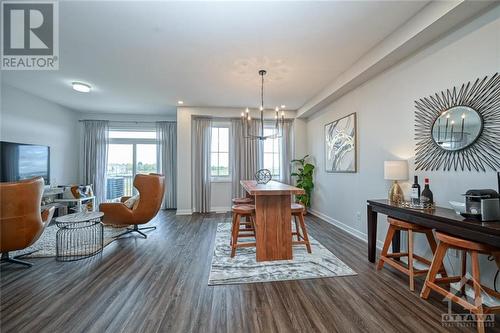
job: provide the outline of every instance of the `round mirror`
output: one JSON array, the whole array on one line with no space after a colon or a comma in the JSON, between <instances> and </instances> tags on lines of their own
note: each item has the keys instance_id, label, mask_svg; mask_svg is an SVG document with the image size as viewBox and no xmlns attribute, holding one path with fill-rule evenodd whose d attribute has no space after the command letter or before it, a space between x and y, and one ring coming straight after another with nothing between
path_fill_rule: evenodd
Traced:
<instances>
[{"instance_id":1,"label":"round mirror","mask_svg":"<svg viewBox=\"0 0 500 333\"><path fill-rule=\"evenodd\" d=\"M479 136L482 130L483 122L480 114L470 107L464 106L455 106L441 113L441 114L434 122L432 130L432 136L435 143L445 150L456 151L470 146Z\"/></svg>"}]
</instances>

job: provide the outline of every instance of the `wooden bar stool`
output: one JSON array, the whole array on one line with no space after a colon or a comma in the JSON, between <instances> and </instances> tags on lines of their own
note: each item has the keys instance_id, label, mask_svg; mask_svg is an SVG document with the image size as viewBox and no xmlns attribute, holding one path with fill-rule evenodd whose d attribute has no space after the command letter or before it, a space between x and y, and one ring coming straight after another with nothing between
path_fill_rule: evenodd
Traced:
<instances>
[{"instance_id":1,"label":"wooden bar stool","mask_svg":"<svg viewBox=\"0 0 500 333\"><path fill-rule=\"evenodd\" d=\"M439 245L435 254L422 291L420 296L424 299L428 299L431 289L452 301L460 305L464 308L477 315L477 326L478 332L485 332L484 321L483 315L495 312L500 312L500 293L480 284L479 254L494 255L500 253L500 248L496 248L488 245L451 236L437 231L436 236L439 241ZM442 278L436 278L437 271L442 264L447 251L450 248L462 251L462 261L461 274L457 276ZM466 266L467 252L470 253L472 261L472 280L466 276ZM450 287L457 290L455 293L449 291L438 284L451 284ZM473 299L473 302L469 302L466 298ZM460 297L459 294L466 297Z\"/></svg>"},{"instance_id":2,"label":"wooden bar stool","mask_svg":"<svg viewBox=\"0 0 500 333\"><path fill-rule=\"evenodd\" d=\"M414 224L388 217L389 227L380 256L380 258L377 266L377 270L381 270L385 263L405 274L409 276L409 287L411 291L414 291L414 276L424 275L428 272L429 268L419 269L415 269L415 262L423 264L428 267L432 264L430 261L418 255L414 254L414 246L413 241L414 233L423 233L426 237L433 254L436 252L436 248L437 246L431 229ZM408 232L408 237L407 252L388 253L388 250L394 235L397 230ZM406 265L402 262L393 258L408 257L408 264ZM438 271L444 276L446 276L446 272L442 266Z\"/></svg>"},{"instance_id":3,"label":"wooden bar stool","mask_svg":"<svg viewBox=\"0 0 500 333\"><path fill-rule=\"evenodd\" d=\"M256 246L256 242L248 242L238 243L238 238L256 237L255 230L254 218L255 212L255 206L247 204L242 204L240 205L233 205L232 208L233 217L232 222L232 228L230 246L231 244L231 257L235 257L236 249L239 247L247 247ZM246 222L241 220L242 216L246 218ZM244 226L246 227L240 230L240 226Z\"/></svg>"},{"instance_id":4,"label":"wooden bar stool","mask_svg":"<svg viewBox=\"0 0 500 333\"><path fill-rule=\"evenodd\" d=\"M292 239L293 239L294 234L297 238L296 242L292 240L292 245L293 244L305 244L307 249L308 253L312 253L310 243L307 232L304 220L305 207L303 205L296 203L291 203L291 213L294 218L296 232L292 232ZM297 220L298 217L298 222Z\"/></svg>"},{"instance_id":5,"label":"wooden bar stool","mask_svg":"<svg viewBox=\"0 0 500 333\"><path fill-rule=\"evenodd\" d=\"M254 205L254 199L251 197L240 197L238 198L233 198L232 201L233 205L237 205L246 204ZM250 228L250 227L249 223L245 223L246 228ZM248 218L246 216L245 218L245 222L248 222Z\"/></svg>"},{"instance_id":6,"label":"wooden bar stool","mask_svg":"<svg viewBox=\"0 0 500 333\"><path fill-rule=\"evenodd\" d=\"M247 204L253 204L254 202L254 200L252 198L248 197L241 197L239 198L234 198L233 197L232 202L234 205Z\"/></svg>"}]
</instances>

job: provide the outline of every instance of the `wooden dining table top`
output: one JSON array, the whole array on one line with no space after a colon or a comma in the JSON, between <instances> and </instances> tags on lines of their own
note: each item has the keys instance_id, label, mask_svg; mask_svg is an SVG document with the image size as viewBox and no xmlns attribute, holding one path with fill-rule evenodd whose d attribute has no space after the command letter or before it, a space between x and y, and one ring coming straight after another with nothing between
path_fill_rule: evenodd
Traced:
<instances>
[{"instance_id":1,"label":"wooden dining table top","mask_svg":"<svg viewBox=\"0 0 500 333\"><path fill-rule=\"evenodd\" d=\"M293 195L291 194L298 195L306 193L303 189L272 180L265 184L259 184L254 180L241 180L240 183L247 192L251 195Z\"/></svg>"}]
</instances>

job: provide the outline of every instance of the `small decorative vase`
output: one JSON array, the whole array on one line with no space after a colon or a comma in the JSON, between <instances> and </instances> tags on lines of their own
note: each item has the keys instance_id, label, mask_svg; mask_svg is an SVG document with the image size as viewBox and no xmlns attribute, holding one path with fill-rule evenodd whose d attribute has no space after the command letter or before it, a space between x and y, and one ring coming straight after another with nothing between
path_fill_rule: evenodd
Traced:
<instances>
[{"instance_id":1,"label":"small decorative vase","mask_svg":"<svg viewBox=\"0 0 500 333\"><path fill-rule=\"evenodd\" d=\"M404 200L404 195L402 190L397 181L394 181L389 191L388 198L391 203L398 204L402 203Z\"/></svg>"}]
</instances>

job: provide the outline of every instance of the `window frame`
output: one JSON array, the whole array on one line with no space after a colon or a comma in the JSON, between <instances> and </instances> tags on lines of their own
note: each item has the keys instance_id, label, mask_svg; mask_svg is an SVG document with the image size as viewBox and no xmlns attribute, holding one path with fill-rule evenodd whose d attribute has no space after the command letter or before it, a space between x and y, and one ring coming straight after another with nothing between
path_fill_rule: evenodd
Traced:
<instances>
[{"instance_id":1,"label":"window frame","mask_svg":"<svg viewBox=\"0 0 500 333\"><path fill-rule=\"evenodd\" d=\"M262 143L262 150L261 148L262 154L261 158L262 164L262 168L265 168L264 162L265 160L265 155L268 154L272 154L273 160L273 167L270 169L273 179L281 179L282 168L281 163L282 165L282 138L276 138L272 139L266 139L266 141L269 140L277 140L278 151L276 152L275 153L274 146L274 142L273 144L273 148L272 152L266 152L265 147L265 142ZM274 166L274 158L276 154L278 157L278 174L273 174ZM264 126L264 131L267 129L275 129L275 127L270 125Z\"/></svg>"},{"instance_id":2,"label":"window frame","mask_svg":"<svg viewBox=\"0 0 500 333\"><path fill-rule=\"evenodd\" d=\"M223 176L217 175L212 175L211 165L213 164L211 160L210 167L210 177L212 183L227 183L232 181L232 177L231 168L232 164L231 153L231 146L232 144L230 139L231 135L231 127L229 123L223 122L214 122L211 127L211 132L215 128L226 128L228 131L228 152L227 150L228 158L228 174ZM210 158L212 158L212 154L215 153L219 154L222 153L226 153L225 151L221 151L219 146L216 152L212 151L212 142L210 142ZM220 142L219 145L220 146Z\"/></svg>"},{"instance_id":3,"label":"window frame","mask_svg":"<svg viewBox=\"0 0 500 333\"><path fill-rule=\"evenodd\" d=\"M115 144L125 144L132 145L132 176L134 179L137 174L137 145L144 144L154 144L157 148L157 143L156 139L134 138L108 138L108 150L110 145ZM109 132L115 131L126 132L152 132L156 133L156 130L151 128L133 128L135 129L127 128L110 128ZM158 153L156 159L156 173L159 173ZM136 193L137 191L132 185L132 195ZM106 165L106 179L108 175L107 169L108 165ZM107 164L110 162L108 160Z\"/></svg>"}]
</instances>

